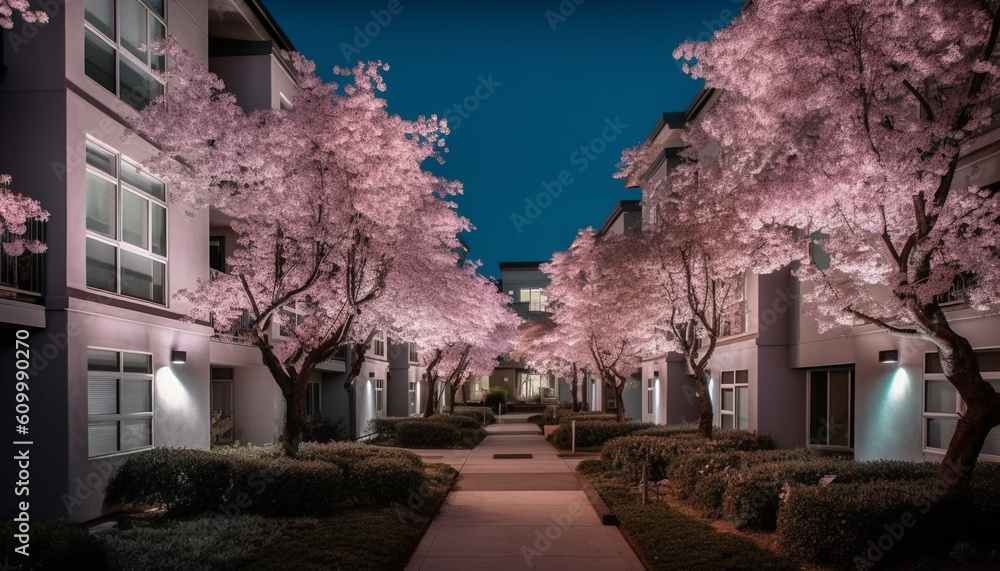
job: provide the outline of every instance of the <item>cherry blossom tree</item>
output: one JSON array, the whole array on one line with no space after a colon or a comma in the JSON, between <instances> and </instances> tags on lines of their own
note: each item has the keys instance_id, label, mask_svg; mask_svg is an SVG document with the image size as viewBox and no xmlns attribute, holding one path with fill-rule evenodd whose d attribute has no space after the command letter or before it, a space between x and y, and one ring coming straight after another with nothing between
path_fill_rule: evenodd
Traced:
<instances>
[{"instance_id":1,"label":"cherry blossom tree","mask_svg":"<svg viewBox=\"0 0 1000 571\"><path fill-rule=\"evenodd\" d=\"M550 317L525 320L521 326L510 356L524 363L533 370L553 373L558 377L569 380L572 397L573 412L581 410L581 406L586 406L586 392L582 404L579 398L581 376L585 374L585 364L590 362L590 357L581 345L571 345L566 342L566 335L556 321Z\"/></svg>"},{"instance_id":2,"label":"cherry blossom tree","mask_svg":"<svg viewBox=\"0 0 1000 571\"><path fill-rule=\"evenodd\" d=\"M745 330L746 309L743 303L746 271L765 273L778 269L797 253L797 244L787 226L754 222L746 216L748 202L743 188L716 149L694 123L683 135L690 145L676 165L663 178L647 180L643 186L643 208L648 212L642 234L617 246L633 253L633 263L619 269L618 282L622 288L632 287L631 302L647 309L651 319L640 325L659 335L664 346L683 355L695 377L699 407L699 435L708 439L712 433L714 413L707 369L720 337L736 334ZM632 178L648 171L657 150L646 144L624 151L618 178Z\"/></svg>"},{"instance_id":3,"label":"cherry blossom tree","mask_svg":"<svg viewBox=\"0 0 1000 571\"><path fill-rule=\"evenodd\" d=\"M631 257L626 248L615 247L622 237L608 235L599 240L591 228L580 231L568 251L555 253L551 262L541 267L551 280L546 290L555 322L565 331L566 344L585 351L589 358L589 365L615 393L617 420L624 420L624 406L622 394L630 381L630 377L639 367L641 356L649 346L649 338L640 334L643 330L640 324L647 320L643 307L627 302L629 295L620 295L621 289L613 289L620 283L618 269L631 262Z\"/></svg>"},{"instance_id":4,"label":"cherry blossom tree","mask_svg":"<svg viewBox=\"0 0 1000 571\"><path fill-rule=\"evenodd\" d=\"M13 17L14 13L18 13L25 22L43 24L48 22L48 16L46 12L41 10L32 10L29 0L0 0L0 28L13 29Z\"/></svg>"},{"instance_id":5,"label":"cherry blossom tree","mask_svg":"<svg viewBox=\"0 0 1000 571\"><path fill-rule=\"evenodd\" d=\"M250 314L249 335L285 398L286 416L282 439L284 454L295 457L306 421L305 394L309 376L342 346L352 341L353 326L396 280L407 279L400 270L407 260L433 257L420 249L430 244L457 245L457 234L468 226L445 197L459 193L462 186L421 169L424 160L437 157L448 127L434 116L411 121L389 115L377 93L385 88L380 72L388 68L380 63L360 63L351 70L335 69L336 73L354 80L343 86L323 82L315 73L315 65L298 54L284 54L295 71L298 87L291 109L265 109L245 113L221 81L171 38L154 47L168 53L171 68L161 77L170 87L132 122L132 128L162 150L145 165L171 185L171 197L197 207L212 207L232 219L231 226L238 236L236 252L228 261L229 272L212 281L202 280L194 290L178 292L193 304L189 319L212 319L221 331L235 326L245 310ZM273 323L283 324L287 334L279 340L268 335Z\"/></svg>"},{"instance_id":6,"label":"cherry blossom tree","mask_svg":"<svg viewBox=\"0 0 1000 571\"><path fill-rule=\"evenodd\" d=\"M425 415L430 417L440 406L440 399L445 390L449 391L450 405L453 411L455 394L472 377L487 374L493 370L499 357L507 353L512 345L520 319L510 306L508 297L498 290L495 283L476 272L476 264L467 264L461 267L455 267L452 272L437 275L436 294L445 298L435 310L437 314L422 331L414 331L413 336L421 350L428 391L428 397L425 407Z\"/></svg>"},{"instance_id":7,"label":"cherry blossom tree","mask_svg":"<svg viewBox=\"0 0 1000 571\"><path fill-rule=\"evenodd\" d=\"M1000 300L1000 262L998 258L1000 197L978 167L959 169L959 159L994 125L994 109L1000 95L997 41L1000 30L1000 6L993 0L833 1L775 0L755 3L732 26L718 32L710 43L684 43L674 55L694 61L690 74L725 92L701 123L755 203L757 221L776 220L799 228L829 255L829 264L805 262L798 276L812 284L804 302L824 326L870 324L895 335L926 340L937 346L944 374L965 402L939 473L939 481L953 491L971 471L989 431L1000 424L1000 395L983 378L969 340L955 330L938 300L956 280L966 278L966 301L976 310L995 308Z\"/></svg>"},{"instance_id":8,"label":"cherry blossom tree","mask_svg":"<svg viewBox=\"0 0 1000 571\"><path fill-rule=\"evenodd\" d=\"M19 193L15 194L10 188L12 180L10 175L0 174L0 236L5 237L2 246L4 251L7 255L15 257L20 255L26 250L36 254L44 252L46 248L45 244L36 239L24 238L27 231L27 222L31 220L46 221L50 216L36 200L26 197Z\"/></svg>"}]
</instances>

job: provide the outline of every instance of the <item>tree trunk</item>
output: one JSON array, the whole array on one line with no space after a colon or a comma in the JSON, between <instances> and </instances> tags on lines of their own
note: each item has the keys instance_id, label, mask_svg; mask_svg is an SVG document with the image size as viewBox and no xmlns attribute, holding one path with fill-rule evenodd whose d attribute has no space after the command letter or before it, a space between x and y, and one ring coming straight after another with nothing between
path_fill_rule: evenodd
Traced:
<instances>
[{"instance_id":1,"label":"tree trunk","mask_svg":"<svg viewBox=\"0 0 1000 571\"><path fill-rule=\"evenodd\" d=\"M450 414L454 414L456 396L459 386L449 385L450 389L449 412Z\"/></svg>"},{"instance_id":2,"label":"tree trunk","mask_svg":"<svg viewBox=\"0 0 1000 571\"><path fill-rule=\"evenodd\" d=\"M436 407L437 383L435 377L428 376L427 381L428 394L425 406L424 416L429 417L433 415Z\"/></svg>"},{"instance_id":3,"label":"tree trunk","mask_svg":"<svg viewBox=\"0 0 1000 571\"><path fill-rule=\"evenodd\" d=\"M948 326L947 346L938 350L943 371L947 379L958 390L967 408L959 417L956 428L940 467L937 479L937 488L946 495L950 495L963 488L967 483L989 432L1000 424L1000 396L991 385L983 380L978 364L978 359L967 340L951 331Z\"/></svg>"},{"instance_id":4,"label":"tree trunk","mask_svg":"<svg viewBox=\"0 0 1000 571\"><path fill-rule=\"evenodd\" d=\"M712 437L713 427L714 413L708 386L708 376L703 369L695 371L695 377L698 381L699 413L699 424L698 435L703 438L708 439Z\"/></svg>"},{"instance_id":5,"label":"tree trunk","mask_svg":"<svg viewBox=\"0 0 1000 571\"><path fill-rule=\"evenodd\" d=\"M619 383L616 379L612 379L612 382L607 384L613 389L615 398L616 408L616 420L619 422L624 422L625 416L625 412L623 398L623 392L628 381L624 379Z\"/></svg>"},{"instance_id":6,"label":"tree trunk","mask_svg":"<svg viewBox=\"0 0 1000 571\"><path fill-rule=\"evenodd\" d=\"M299 446L302 441L307 419L305 396L305 388L308 378L295 378L292 383L289 391L282 390L286 405L286 416L282 436L283 455L292 458L296 457Z\"/></svg>"},{"instance_id":7,"label":"tree trunk","mask_svg":"<svg viewBox=\"0 0 1000 571\"><path fill-rule=\"evenodd\" d=\"M587 377L587 372L584 370L582 382L583 388L582 392L583 396L581 406L582 410L588 411L590 410L589 389L589 385Z\"/></svg>"}]
</instances>

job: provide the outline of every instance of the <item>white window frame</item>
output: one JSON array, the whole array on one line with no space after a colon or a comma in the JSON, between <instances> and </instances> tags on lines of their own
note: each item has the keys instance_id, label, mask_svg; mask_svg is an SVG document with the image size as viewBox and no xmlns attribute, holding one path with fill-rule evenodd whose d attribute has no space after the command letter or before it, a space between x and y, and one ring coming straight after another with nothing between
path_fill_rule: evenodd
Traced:
<instances>
[{"instance_id":1,"label":"white window frame","mask_svg":"<svg viewBox=\"0 0 1000 571\"><path fill-rule=\"evenodd\" d=\"M654 372L654 377L647 379L647 415L653 415L655 410L655 388L658 377L658 372Z\"/></svg>"},{"instance_id":2,"label":"white window frame","mask_svg":"<svg viewBox=\"0 0 1000 571\"><path fill-rule=\"evenodd\" d=\"M374 356L381 357L386 357L386 343L385 338L381 333L373 339L372 344L372 352Z\"/></svg>"},{"instance_id":3,"label":"white window frame","mask_svg":"<svg viewBox=\"0 0 1000 571\"><path fill-rule=\"evenodd\" d=\"M88 389L88 412L87 416L88 432L88 458L93 459L129 454L153 448L155 444L155 385L153 357L151 353L139 351L126 351L117 349L98 347L87 347L88 356L90 350L117 353L118 371L91 371L88 357L87 367ZM122 383L128 381L149 381L150 411L144 412L122 413L123 399ZM116 405L116 413L104 413L94 414L90 411L89 394L92 381L115 381ZM116 451L98 454L91 454L89 443L89 432L91 425L106 424L116 422L117 438ZM137 420L148 421L150 425L150 441L149 445L126 449L122 449L124 422ZM124 373L124 354L140 355L149 357L149 373Z\"/></svg>"},{"instance_id":4,"label":"white window frame","mask_svg":"<svg viewBox=\"0 0 1000 571\"><path fill-rule=\"evenodd\" d=\"M732 293L733 297L721 311L719 338L729 337L746 334L748 330L748 325L746 301L746 284L747 272L742 272L728 280L717 283L717 287L725 287L725 282L732 282L737 286ZM726 318L733 317L733 324L731 329L726 332L725 327Z\"/></svg>"},{"instance_id":5,"label":"white window frame","mask_svg":"<svg viewBox=\"0 0 1000 571\"><path fill-rule=\"evenodd\" d=\"M169 279L170 221L169 196L166 184L142 169L138 162L131 160L112 148L88 137L85 145L111 155L115 165L115 172L113 176L90 164L86 164L85 177L95 177L113 185L115 194L114 237L90 228L86 229L86 240L92 240L115 248L115 266L116 284L113 290L87 285L90 290L121 296L144 303L154 304L158 306L169 307L170 298ZM163 301L151 300L123 293L122 251L163 265ZM123 208L125 192L147 202L147 226L145 238L148 244L148 249L123 240L124 212ZM122 165L129 165L148 175L163 184L164 197L161 199L125 181L122 174ZM165 254L153 253L152 218L154 206L164 209Z\"/></svg>"},{"instance_id":6,"label":"white window frame","mask_svg":"<svg viewBox=\"0 0 1000 571\"><path fill-rule=\"evenodd\" d=\"M121 89L121 71L123 58L128 63L137 67L143 73L149 76L151 80L160 85L162 94L166 88L152 73L154 69L150 64L152 56L147 45L147 61L141 61L125 47L121 43L122 28L121 24L122 0L110 0L114 5L114 32L115 38L110 38L105 32L100 30L84 17L85 35L89 31L99 40L105 43L114 53L115 66L114 75L115 89L111 93L137 110L143 109L122 96ZM141 8L145 8L147 20L146 31L148 37L150 26L149 18L153 18L163 26L164 37L168 36L166 23L167 19L167 6L168 2L164 1L163 14L160 14L144 0L135 0ZM103 89L107 88L84 72L85 76ZM150 102L156 97L146 97ZM86 39L83 52L86 53ZM165 61L165 55L163 67L166 68Z\"/></svg>"},{"instance_id":7,"label":"white window frame","mask_svg":"<svg viewBox=\"0 0 1000 571\"><path fill-rule=\"evenodd\" d=\"M822 444L814 441L818 436L812 433L812 408L812 373L827 372L826 387L826 414L825 418L830 419L830 400L829 396L830 386L830 373L837 372L849 372L850 380L848 387L848 417L846 425L849 443L854 441L854 414L855 382L856 376L854 368L825 368L821 369L812 369L806 372L806 447L824 450L836 450L849 451L853 450L853 446ZM829 442L831 434L827 434L827 442ZM831 421L836 425L836 418Z\"/></svg>"},{"instance_id":8,"label":"white window frame","mask_svg":"<svg viewBox=\"0 0 1000 571\"><path fill-rule=\"evenodd\" d=\"M384 389L385 380L381 378L376 378L374 390L375 394L375 411L377 415L383 412L385 404Z\"/></svg>"},{"instance_id":9,"label":"white window frame","mask_svg":"<svg viewBox=\"0 0 1000 571\"><path fill-rule=\"evenodd\" d=\"M940 381L949 382L943 373L931 373L927 372L928 355L936 355L936 352L928 352L924 354L923 379L921 383L922 393L922 420L922 444L924 453L942 455L946 453L946 448L936 448L928 446L928 425L930 419L958 419L960 415L965 412L966 406L960 394L955 389L956 407L956 413L938 412L927 412L927 387L928 381ZM994 386L995 390L1000 391L1000 371L981 371L982 378ZM978 458L994 461L1000 461L1000 455L990 454L981 452ZM993 352L1000 351L998 347L987 347L974 349L977 354L981 352ZM991 432L1000 431L1000 427L995 427Z\"/></svg>"},{"instance_id":10,"label":"white window frame","mask_svg":"<svg viewBox=\"0 0 1000 571\"><path fill-rule=\"evenodd\" d=\"M729 370L721 371L719 375L720 388L719 411L719 428L744 430L749 430L749 401L747 404L747 416L746 420L747 426L739 426L738 412L740 409L741 400L739 394L741 388L746 388L747 399L749 400L749 370L743 369L737 370ZM728 410L724 408L724 393L729 390L733 391L733 410ZM736 382L739 373L746 373L747 377L747 382ZM725 427L724 418L731 418L732 426ZM732 374L732 382L728 383L724 382L727 374Z\"/></svg>"},{"instance_id":11,"label":"white window frame","mask_svg":"<svg viewBox=\"0 0 1000 571\"><path fill-rule=\"evenodd\" d=\"M408 343L408 363L419 363L419 356L416 347L415 343Z\"/></svg>"}]
</instances>

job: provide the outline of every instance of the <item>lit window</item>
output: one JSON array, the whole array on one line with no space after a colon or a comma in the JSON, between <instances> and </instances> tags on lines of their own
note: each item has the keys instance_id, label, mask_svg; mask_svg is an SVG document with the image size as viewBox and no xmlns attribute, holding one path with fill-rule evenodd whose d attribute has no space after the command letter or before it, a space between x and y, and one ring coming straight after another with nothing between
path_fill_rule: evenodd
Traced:
<instances>
[{"instance_id":1,"label":"lit window","mask_svg":"<svg viewBox=\"0 0 1000 571\"><path fill-rule=\"evenodd\" d=\"M542 312L546 311L547 305L547 297L545 294L543 289L537 288L531 288L529 289L521 289L519 293L519 297L518 301L522 303L529 303L529 312Z\"/></svg>"},{"instance_id":2,"label":"lit window","mask_svg":"<svg viewBox=\"0 0 1000 571\"><path fill-rule=\"evenodd\" d=\"M163 93L163 85L153 77L152 72L165 70L165 57L151 52L150 45L154 39L165 37L164 0L85 0L85 34L84 59L86 75L139 111Z\"/></svg>"},{"instance_id":3,"label":"lit window","mask_svg":"<svg viewBox=\"0 0 1000 571\"><path fill-rule=\"evenodd\" d=\"M965 404L955 388L944 376L938 353L928 353L925 357L924 392L924 447L931 451L943 453L947 449L956 428L960 413L964 412ZM1000 349L987 349L975 351L983 379L992 385L995 391L1000 392ZM1000 427L996 427L989 432L980 453L982 455L1000 457Z\"/></svg>"},{"instance_id":4,"label":"lit window","mask_svg":"<svg viewBox=\"0 0 1000 571\"><path fill-rule=\"evenodd\" d=\"M380 413L383 411L384 403L384 379L375 379L375 393L376 409L376 413Z\"/></svg>"},{"instance_id":5,"label":"lit window","mask_svg":"<svg viewBox=\"0 0 1000 571\"><path fill-rule=\"evenodd\" d=\"M739 370L737 371L724 371L721 375L721 390L720 425L722 429L748 429L748 370Z\"/></svg>"},{"instance_id":6,"label":"lit window","mask_svg":"<svg viewBox=\"0 0 1000 571\"><path fill-rule=\"evenodd\" d=\"M87 226L86 265L87 286L93 288L166 305L167 245L167 214L166 191L163 183L139 169L138 165L110 150L88 142L87 149L86 192L86 222Z\"/></svg>"},{"instance_id":7,"label":"lit window","mask_svg":"<svg viewBox=\"0 0 1000 571\"><path fill-rule=\"evenodd\" d=\"M647 380L647 414L653 414L654 410L655 395L655 387L656 379L652 378ZM654 376L658 376L657 372Z\"/></svg>"},{"instance_id":8,"label":"lit window","mask_svg":"<svg viewBox=\"0 0 1000 571\"><path fill-rule=\"evenodd\" d=\"M153 447L153 374L152 355L146 354L97 349L88 349L88 454L90 458Z\"/></svg>"},{"instance_id":9,"label":"lit window","mask_svg":"<svg viewBox=\"0 0 1000 571\"><path fill-rule=\"evenodd\" d=\"M416 413L417 385L416 381L408 381L408 414L412 415Z\"/></svg>"},{"instance_id":10,"label":"lit window","mask_svg":"<svg viewBox=\"0 0 1000 571\"><path fill-rule=\"evenodd\" d=\"M833 446L853 449L853 388L854 382L852 370L819 370L810 372L808 391L809 432L807 436L808 445L818 447Z\"/></svg>"}]
</instances>

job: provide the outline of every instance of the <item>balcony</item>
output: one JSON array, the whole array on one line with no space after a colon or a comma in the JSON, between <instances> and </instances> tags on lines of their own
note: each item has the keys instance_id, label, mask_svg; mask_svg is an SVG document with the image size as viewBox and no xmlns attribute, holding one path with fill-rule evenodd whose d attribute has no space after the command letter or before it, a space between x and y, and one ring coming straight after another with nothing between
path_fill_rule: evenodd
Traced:
<instances>
[{"instance_id":1,"label":"balcony","mask_svg":"<svg viewBox=\"0 0 1000 571\"><path fill-rule=\"evenodd\" d=\"M41 303L44 290L44 254L33 254L27 251L16 257L7 255L0 247L0 298L31 303ZM27 239L45 241L45 223L35 220L28 220L27 225L27 231L23 237ZM1 239L4 243L14 237L9 233L4 233Z\"/></svg>"},{"instance_id":2,"label":"balcony","mask_svg":"<svg viewBox=\"0 0 1000 571\"><path fill-rule=\"evenodd\" d=\"M216 328L211 340L234 344L247 345L253 345L252 334L253 320L248 310L243 309L240 317L231 329L223 332ZM214 269L210 269L210 280L214 281L224 274L224 273ZM215 319L213 314L210 318L210 323L215 329Z\"/></svg>"}]
</instances>

